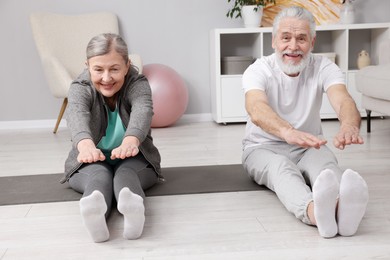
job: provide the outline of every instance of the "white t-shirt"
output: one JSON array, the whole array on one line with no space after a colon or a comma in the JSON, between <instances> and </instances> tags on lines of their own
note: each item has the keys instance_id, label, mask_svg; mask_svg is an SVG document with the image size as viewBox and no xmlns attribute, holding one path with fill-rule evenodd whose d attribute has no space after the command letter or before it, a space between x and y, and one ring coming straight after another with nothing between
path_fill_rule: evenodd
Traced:
<instances>
[{"instance_id":1,"label":"white t-shirt","mask_svg":"<svg viewBox=\"0 0 390 260\"><path fill-rule=\"evenodd\" d=\"M320 112L323 94L331 86L337 84L345 84L345 76L337 65L325 57L317 55L311 55L309 63L303 71L296 77L291 77L285 74L278 66L276 60L276 55L273 54L257 60L247 68L243 75L242 82L245 93L250 90L257 89L264 91L266 93L270 107L283 119L290 123L294 128L317 136L322 135ZM281 139L264 131L259 127L253 124L248 116L245 136L243 143L244 149L253 146L276 141L281 141Z\"/></svg>"}]
</instances>

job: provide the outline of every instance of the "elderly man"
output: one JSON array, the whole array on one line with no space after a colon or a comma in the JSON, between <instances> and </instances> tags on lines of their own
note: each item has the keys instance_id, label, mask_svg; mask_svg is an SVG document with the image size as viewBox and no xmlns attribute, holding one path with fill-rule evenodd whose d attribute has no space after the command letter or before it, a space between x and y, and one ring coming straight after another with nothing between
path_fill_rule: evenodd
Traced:
<instances>
[{"instance_id":1,"label":"elderly man","mask_svg":"<svg viewBox=\"0 0 390 260\"><path fill-rule=\"evenodd\" d=\"M368 201L368 189L366 183L360 175L351 169L341 170L334 154L326 145L327 141L322 138L320 111L323 93L325 92L340 120L340 129L333 142L335 147L342 150L347 145L364 143L359 133L360 125L360 117L354 101L347 91L344 77L339 67L324 57L311 54L316 39L315 22L311 13L301 7L291 7L282 10L274 20L272 45L276 53L259 59L246 70L243 76L243 85L245 92L245 104L249 117L246 128L246 135L243 141L243 165L250 177L260 185L265 185L275 193L286 208L304 223L317 226L321 236L328 238L338 235L350 236L355 234L365 212Z\"/></svg>"}]
</instances>

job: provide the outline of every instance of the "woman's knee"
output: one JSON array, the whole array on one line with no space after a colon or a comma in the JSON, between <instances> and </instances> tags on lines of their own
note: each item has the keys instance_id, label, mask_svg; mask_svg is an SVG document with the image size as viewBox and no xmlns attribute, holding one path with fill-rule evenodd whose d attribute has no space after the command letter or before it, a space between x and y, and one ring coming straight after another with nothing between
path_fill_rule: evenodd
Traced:
<instances>
[{"instance_id":1,"label":"woman's knee","mask_svg":"<svg viewBox=\"0 0 390 260\"><path fill-rule=\"evenodd\" d=\"M112 185L112 173L109 168L100 164L87 164L82 166L79 170L70 177L69 182L71 188L81 193L82 193L90 186L108 186Z\"/></svg>"},{"instance_id":2,"label":"woman's knee","mask_svg":"<svg viewBox=\"0 0 390 260\"><path fill-rule=\"evenodd\" d=\"M152 167L148 167L137 173L139 179L141 184L141 187L145 190L151 187L157 183L158 182L158 178L157 174Z\"/></svg>"},{"instance_id":3,"label":"woman's knee","mask_svg":"<svg viewBox=\"0 0 390 260\"><path fill-rule=\"evenodd\" d=\"M105 195L111 191L112 191L113 175L112 170L109 165L106 165L102 163L94 163L80 169L77 174L81 175L83 181L82 185L84 185L84 192L91 192L95 190L99 190ZM81 178L78 179L81 180Z\"/></svg>"}]
</instances>

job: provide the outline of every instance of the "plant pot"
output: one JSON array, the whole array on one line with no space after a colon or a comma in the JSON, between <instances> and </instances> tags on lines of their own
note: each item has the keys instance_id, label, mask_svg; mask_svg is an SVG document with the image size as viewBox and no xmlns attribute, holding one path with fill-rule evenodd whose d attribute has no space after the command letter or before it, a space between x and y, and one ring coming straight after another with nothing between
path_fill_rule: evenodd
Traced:
<instances>
[{"instance_id":1,"label":"plant pot","mask_svg":"<svg viewBox=\"0 0 390 260\"><path fill-rule=\"evenodd\" d=\"M241 12L242 17L244 22L244 26L247 28L261 27L261 24L263 13L263 7L261 6L257 8L257 12L256 9L255 11L256 5L249 5L247 6L243 6Z\"/></svg>"},{"instance_id":2,"label":"plant pot","mask_svg":"<svg viewBox=\"0 0 390 260\"><path fill-rule=\"evenodd\" d=\"M349 1L351 0L347 0L345 4L341 7L340 14L340 18L339 23L344 24L353 24L355 21L355 10L353 4Z\"/></svg>"}]
</instances>

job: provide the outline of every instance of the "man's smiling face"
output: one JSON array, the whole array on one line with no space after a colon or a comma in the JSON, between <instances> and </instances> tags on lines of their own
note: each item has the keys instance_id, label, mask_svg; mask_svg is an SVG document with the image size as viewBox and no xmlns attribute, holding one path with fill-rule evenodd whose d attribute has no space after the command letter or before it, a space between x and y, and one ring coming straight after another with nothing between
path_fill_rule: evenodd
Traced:
<instances>
[{"instance_id":1,"label":"man's smiling face","mask_svg":"<svg viewBox=\"0 0 390 260\"><path fill-rule=\"evenodd\" d=\"M287 17L282 19L281 20L276 34L272 40L272 46L275 50L279 65L285 73L291 76L297 76L304 68L307 65L311 51L314 46L315 38L311 37L309 22L305 20L301 20L293 17Z\"/></svg>"}]
</instances>

